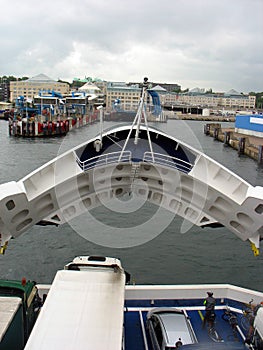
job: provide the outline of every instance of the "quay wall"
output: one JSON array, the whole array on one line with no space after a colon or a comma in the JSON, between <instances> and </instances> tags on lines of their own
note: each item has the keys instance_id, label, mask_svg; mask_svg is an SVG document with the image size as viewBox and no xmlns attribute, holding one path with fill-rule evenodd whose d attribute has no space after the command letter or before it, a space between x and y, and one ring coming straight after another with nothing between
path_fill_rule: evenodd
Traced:
<instances>
[{"instance_id":1,"label":"quay wall","mask_svg":"<svg viewBox=\"0 0 263 350\"><path fill-rule=\"evenodd\" d=\"M164 113L165 114L167 119L189 120L204 121L212 121L231 122L235 122L235 117L233 116L228 116L214 115L190 114L185 114L173 111L169 111L165 110Z\"/></svg>"},{"instance_id":2,"label":"quay wall","mask_svg":"<svg viewBox=\"0 0 263 350\"><path fill-rule=\"evenodd\" d=\"M70 118L56 119L51 120L47 121L41 121L42 118L40 117L38 122L38 118L20 119L9 119L9 136L32 138L30 137L43 137L64 136L73 129L79 128L92 123L98 121L98 115L97 110L95 113L88 115L76 115Z\"/></svg>"},{"instance_id":3,"label":"quay wall","mask_svg":"<svg viewBox=\"0 0 263 350\"><path fill-rule=\"evenodd\" d=\"M208 123L210 124L205 124L204 129L204 133L208 136L215 138L213 139L224 143L227 146L229 146L236 150L237 150L239 156L241 155L245 155L257 161L259 164L263 164L263 137L259 137L252 135L248 135L241 133L235 131L235 128L222 128L220 123Z\"/></svg>"}]
</instances>

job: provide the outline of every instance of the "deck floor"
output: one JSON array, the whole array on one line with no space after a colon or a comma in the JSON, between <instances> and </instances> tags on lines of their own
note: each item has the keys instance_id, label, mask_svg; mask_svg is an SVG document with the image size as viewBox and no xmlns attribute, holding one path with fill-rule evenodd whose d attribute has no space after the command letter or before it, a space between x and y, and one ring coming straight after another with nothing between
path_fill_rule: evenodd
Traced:
<instances>
[{"instance_id":1,"label":"deck floor","mask_svg":"<svg viewBox=\"0 0 263 350\"><path fill-rule=\"evenodd\" d=\"M152 350L146 325L147 308L139 308L131 307L126 309L124 318L125 334L125 350ZM247 349L244 343L244 339L245 335L243 330L240 329L241 333L238 336L238 340L235 339L230 324L222 319L223 311L222 309L216 310L215 329L225 344L227 343L231 344L235 343L235 349ZM184 308L186 311L196 335L198 343L209 344L215 344L208 334L207 329L202 327L202 315L204 314L204 310L193 310ZM241 315L237 315L239 321Z\"/></svg>"}]
</instances>

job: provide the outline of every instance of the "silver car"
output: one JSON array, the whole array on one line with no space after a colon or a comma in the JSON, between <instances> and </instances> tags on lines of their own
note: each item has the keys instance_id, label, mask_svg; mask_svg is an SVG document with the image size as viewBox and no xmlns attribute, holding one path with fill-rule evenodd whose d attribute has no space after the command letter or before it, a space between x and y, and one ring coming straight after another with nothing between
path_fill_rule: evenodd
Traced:
<instances>
[{"instance_id":1,"label":"silver car","mask_svg":"<svg viewBox=\"0 0 263 350\"><path fill-rule=\"evenodd\" d=\"M148 312L147 317L147 326L149 333L153 349L156 350L162 350L175 349L177 343L177 346L197 343L197 339L194 332L192 327L190 321L183 311L173 308L155 308Z\"/></svg>"}]
</instances>

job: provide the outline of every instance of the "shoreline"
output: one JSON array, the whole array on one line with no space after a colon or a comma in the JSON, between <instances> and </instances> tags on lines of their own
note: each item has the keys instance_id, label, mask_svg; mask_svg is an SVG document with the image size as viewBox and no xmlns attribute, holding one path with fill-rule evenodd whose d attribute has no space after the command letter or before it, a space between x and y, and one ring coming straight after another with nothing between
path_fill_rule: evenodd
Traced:
<instances>
[{"instance_id":1,"label":"shoreline","mask_svg":"<svg viewBox=\"0 0 263 350\"><path fill-rule=\"evenodd\" d=\"M263 165L263 138L245 134L235 132L235 128L222 128L220 123L209 123L204 126L204 133L208 136L212 137L216 140L224 143L224 145L229 146L238 151L238 156L245 155L255 160L257 160L258 164Z\"/></svg>"},{"instance_id":2,"label":"shoreline","mask_svg":"<svg viewBox=\"0 0 263 350\"><path fill-rule=\"evenodd\" d=\"M184 120L203 121L212 121L231 122L235 122L235 116L229 116L213 115L209 115L207 116L199 114L188 114L176 113L172 111L164 111L164 113L167 118L167 119L176 120Z\"/></svg>"}]
</instances>

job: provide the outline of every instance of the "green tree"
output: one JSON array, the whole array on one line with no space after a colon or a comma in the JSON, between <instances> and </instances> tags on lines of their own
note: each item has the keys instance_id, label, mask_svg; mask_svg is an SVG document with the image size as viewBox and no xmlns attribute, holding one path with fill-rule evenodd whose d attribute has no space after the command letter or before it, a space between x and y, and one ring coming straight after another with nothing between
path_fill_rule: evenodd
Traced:
<instances>
[{"instance_id":1,"label":"green tree","mask_svg":"<svg viewBox=\"0 0 263 350\"><path fill-rule=\"evenodd\" d=\"M172 90L172 92L177 93L183 92L182 91L180 87L177 88Z\"/></svg>"},{"instance_id":2,"label":"green tree","mask_svg":"<svg viewBox=\"0 0 263 350\"><path fill-rule=\"evenodd\" d=\"M255 96L256 98L256 108L262 109L263 107L263 92L249 92L250 97L251 96Z\"/></svg>"}]
</instances>

